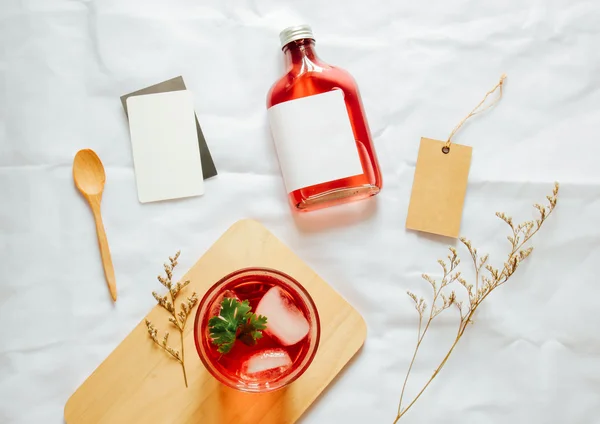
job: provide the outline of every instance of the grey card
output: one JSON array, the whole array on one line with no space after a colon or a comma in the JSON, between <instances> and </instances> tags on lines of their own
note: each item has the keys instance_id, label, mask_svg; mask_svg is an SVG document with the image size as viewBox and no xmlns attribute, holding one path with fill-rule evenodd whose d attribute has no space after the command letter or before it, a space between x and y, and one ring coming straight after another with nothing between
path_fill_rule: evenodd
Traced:
<instances>
[{"instance_id":1,"label":"grey card","mask_svg":"<svg viewBox=\"0 0 600 424\"><path fill-rule=\"evenodd\" d=\"M121 102L127 116L128 115L127 104L127 98L134 96L160 93L185 90L187 89L182 77L178 76L169 80L156 84L125 95L121 96ZM198 141L201 159L202 170L204 179L208 179L217 175L217 171L197 118L195 116L196 128L198 137Z\"/></svg>"}]
</instances>

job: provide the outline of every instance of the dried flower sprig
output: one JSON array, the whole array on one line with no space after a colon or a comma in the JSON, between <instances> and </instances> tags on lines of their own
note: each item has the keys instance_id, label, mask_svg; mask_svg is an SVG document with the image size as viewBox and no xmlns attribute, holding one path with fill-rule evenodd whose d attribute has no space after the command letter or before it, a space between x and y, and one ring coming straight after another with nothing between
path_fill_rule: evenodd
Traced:
<instances>
[{"instance_id":1,"label":"dried flower sprig","mask_svg":"<svg viewBox=\"0 0 600 424\"><path fill-rule=\"evenodd\" d=\"M397 415L393 423L397 423L404 414L412 407L443 368L468 326L473 323L472 319L477 309L491 292L505 283L515 272L519 266L533 252L533 247L525 247L526 243L539 231L543 224L556 207L559 188L559 184L555 183L552 195L547 197L548 205L535 204L534 207L539 214L539 218L516 225L508 215L499 212L495 214L510 227L511 234L507 237L510 244L510 252L501 269L496 268L488 263L489 255L480 256L477 249L473 247L471 241L465 238L459 239L469 252L475 271L475 285L467 283L456 269L460 263L457 252L453 247L449 247L448 264L442 260L437 261L443 270L443 276L440 283L425 273L421 277L430 284L432 289L432 304L429 308L424 299L411 292L407 294L412 300L419 317L417 343L403 384L398 407ZM456 338L446 354L429 379L409 404L403 408L403 400L407 383L420 347L432 321L444 311L454 306L458 309L460 317ZM469 301L458 301L454 291L443 293L444 289L453 284L462 286L466 292Z\"/></svg>"},{"instance_id":2,"label":"dried flower sprig","mask_svg":"<svg viewBox=\"0 0 600 424\"><path fill-rule=\"evenodd\" d=\"M181 364L185 385L188 387L187 377L184 359L184 342L183 335L186 322L193 308L198 301L198 298L195 292L183 302L180 305L180 310L178 313L175 305L177 298L180 293L191 281L172 283L173 271L178 263L177 260L181 254L179 250L174 257L169 257L169 264L164 264L165 276L158 276L158 281L168 290L167 294L162 296L153 291L152 294L160 306L170 313L169 321L176 327L180 334L181 346L181 353L168 345L169 332L165 332L161 341L159 342L158 331L151 322L147 319L145 321L149 335L153 342Z\"/></svg>"}]
</instances>

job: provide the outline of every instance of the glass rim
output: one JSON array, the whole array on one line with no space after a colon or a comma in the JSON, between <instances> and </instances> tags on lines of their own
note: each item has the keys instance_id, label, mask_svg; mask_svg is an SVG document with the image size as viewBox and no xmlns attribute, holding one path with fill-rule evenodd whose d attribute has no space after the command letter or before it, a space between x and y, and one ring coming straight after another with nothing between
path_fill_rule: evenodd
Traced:
<instances>
[{"instance_id":1,"label":"glass rim","mask_svg":"<svg viewBox=\"0 0 600 424\"><path fill-rule=\"evenodd\" d=\"M231 272L218 280L206 291L198 306L194 322L194 338L196 350L206 370L216 379L227 386L240 391L254 393L264 393L280 389L289 385L303 374L313 361L320 343L320 318L314 301L304 286L291 276L279 270L266 267L246 267ZM289 373L282 376L275 380L273 386L265 387L254 387L234 380L219 370L208 357L207 341L200 337L201 328L203 319L222 288L236 278L243 277L245 273L251 275L259 273L273 277L277 280L276 284L292 290L300 296L311 317L311 328L314 324L315 329L312 335L309 350L302 359L300 364Z\"/></svg>"}]
</instances>

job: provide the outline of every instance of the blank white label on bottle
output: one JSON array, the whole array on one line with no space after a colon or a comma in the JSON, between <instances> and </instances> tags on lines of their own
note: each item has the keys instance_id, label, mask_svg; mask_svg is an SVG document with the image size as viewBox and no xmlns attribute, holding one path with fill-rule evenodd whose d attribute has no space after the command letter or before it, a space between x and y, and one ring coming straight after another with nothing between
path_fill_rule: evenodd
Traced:
<instances>
[{"instance_id":1,"label":"blank white label on bottle","mask_svg":"<svg viewBox=\"0 0 600 424\"><path fill-rule=\"evenodd\" d=\"M288 193L302 188L363 174L363 169L359 158L358 151L345 103L343 92L338 89L329 92L296 99L275 105L268 109L269 122L286 188Z\"/></svg>"}]
</instances>

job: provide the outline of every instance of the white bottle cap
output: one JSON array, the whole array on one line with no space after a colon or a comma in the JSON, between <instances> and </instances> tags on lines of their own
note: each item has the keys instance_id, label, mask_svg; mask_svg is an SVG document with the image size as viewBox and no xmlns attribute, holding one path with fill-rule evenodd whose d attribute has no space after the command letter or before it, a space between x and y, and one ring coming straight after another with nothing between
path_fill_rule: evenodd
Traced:
<instances>
[{"instance_id":1,"label":"white bottle cap","mask_svg":"<svg viewBox=\"0 0 600 424\"><path fill-rule=\"evenodd\" d=\"M302 39L314 39L313 33L311 27L308 25L299 25L295 26L292 26L285 29L280 32L279 36L282 48L290 42Z\"/></svg>"}]
</instances>

